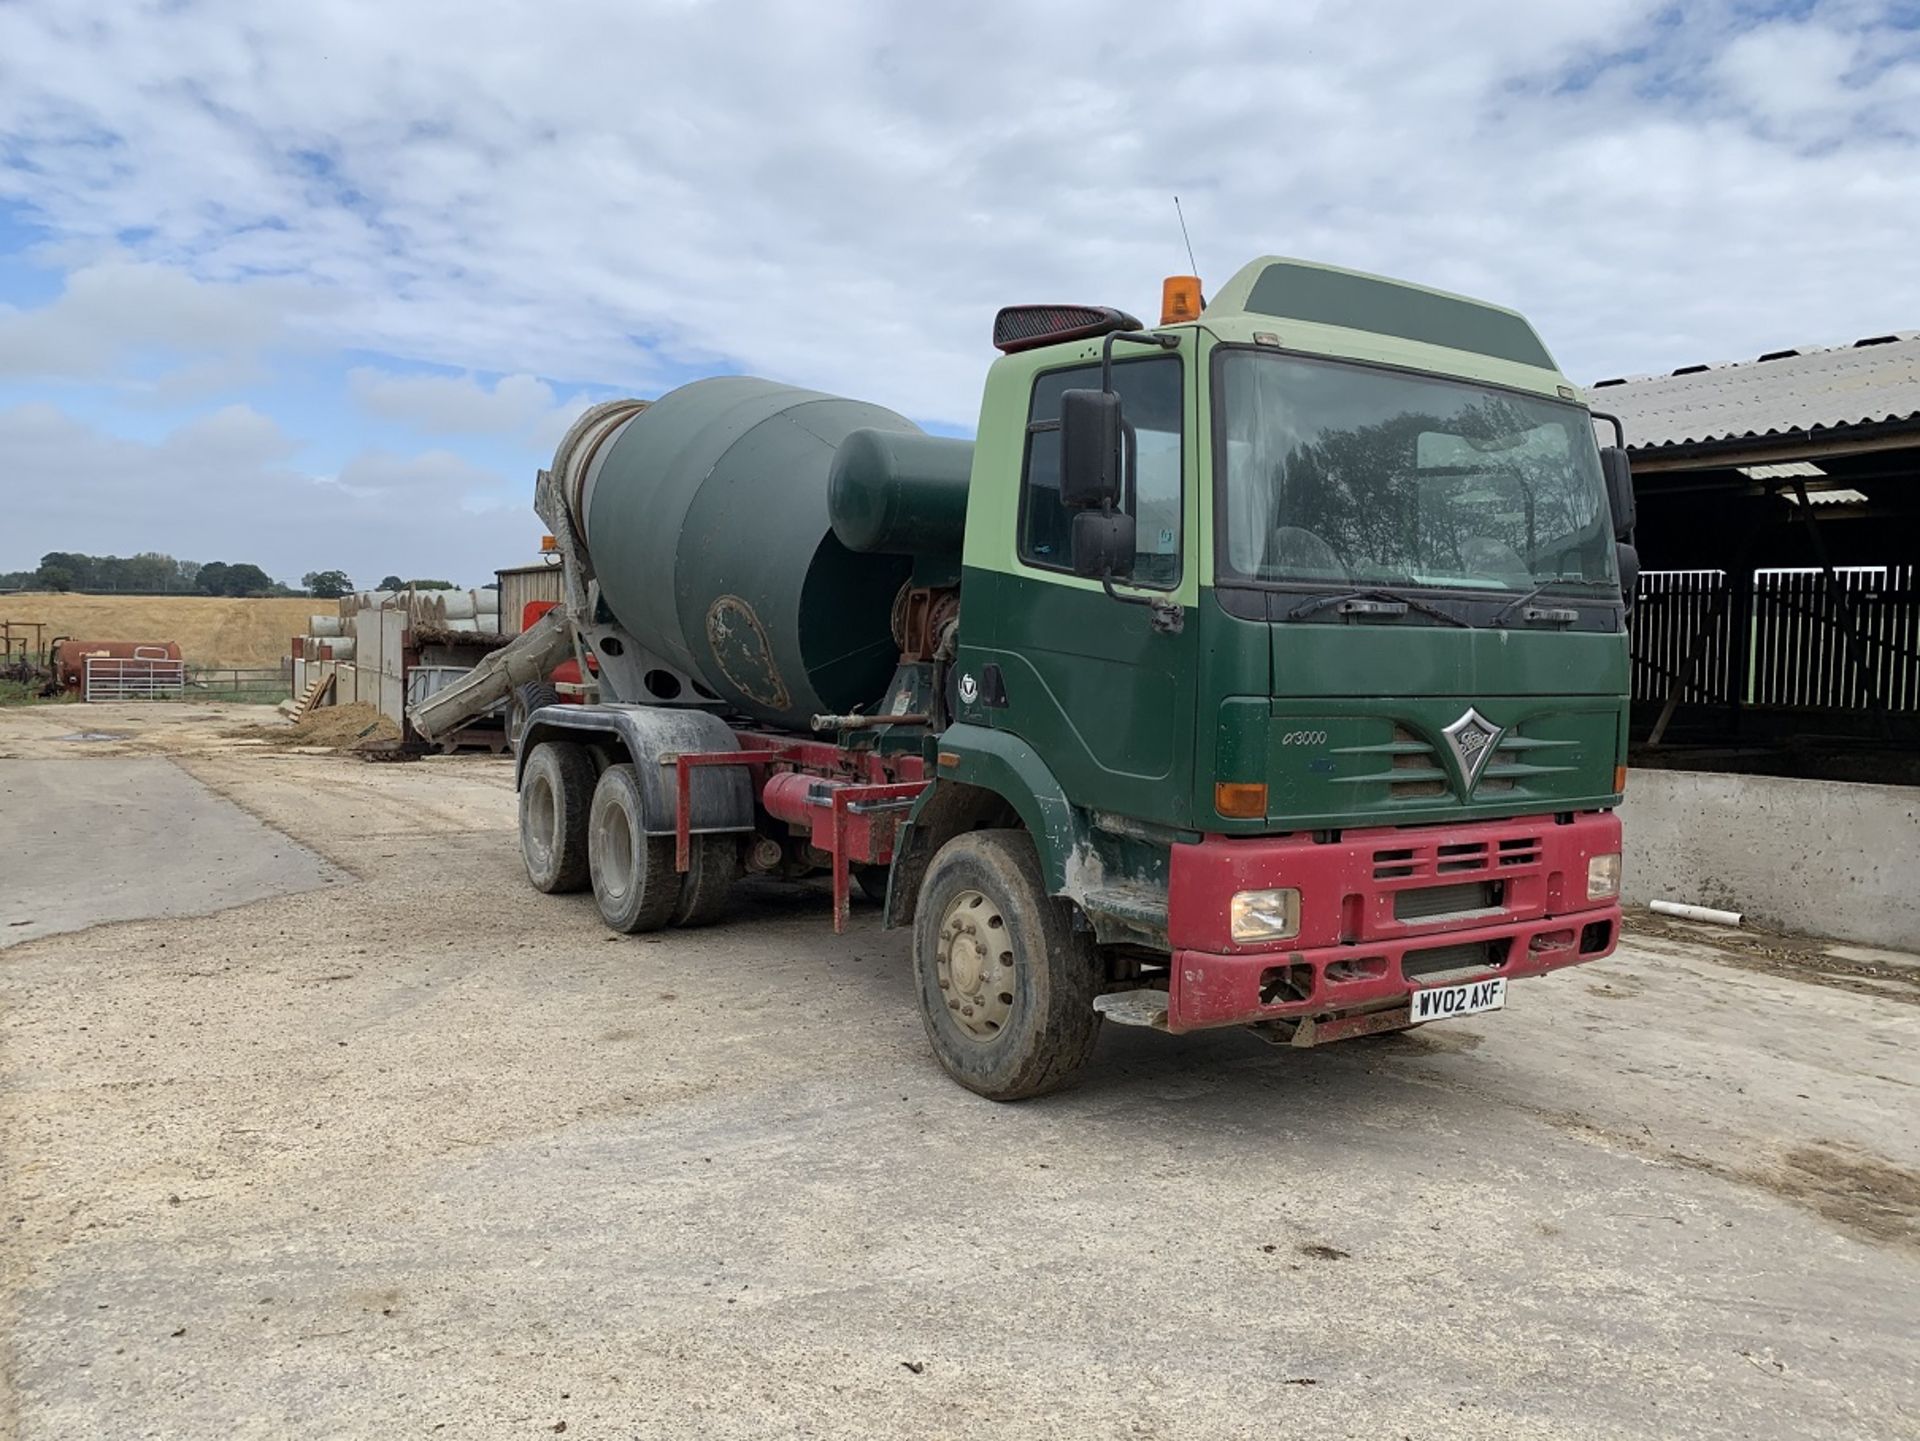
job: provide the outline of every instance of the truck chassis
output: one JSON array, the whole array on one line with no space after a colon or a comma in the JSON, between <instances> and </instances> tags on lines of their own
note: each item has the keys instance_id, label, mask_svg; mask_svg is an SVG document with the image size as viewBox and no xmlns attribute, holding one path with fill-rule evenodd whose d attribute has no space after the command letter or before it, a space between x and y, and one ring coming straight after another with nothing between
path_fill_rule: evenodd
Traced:
<instances>
[{"instance_id":1,"label":"truck chassis","mask_svg":"<svg viewBox=\"0 0 1920 1441\"><path fill-rule=\"evenodd\" d=\"M1590 857L1618 851L1621 825L1611 812L1253 838L1209 836L1170 848L1166 888L1127 942L1094 934L1109 897L1049 895L1030 837L1007 815L986 815L935 838L922 866L896 866L909 817L937 781L923 756L731 725L707 713L591 703L548 707L530 715L520 760L521 836L530 876L542 890L593 889L606 923L626 933L719 920L731 882L741 874L830 877L834 930L846 931L854 886L885 905L890 920L910 920L924 1022L942 1064L964 1085L1000 1100L1054 1090L1083 1065L1102 1018L1174 1033L1246 1025L1274 1043L1307 1046L1410 1028L1422 992L1529 977L1610 954L1619 939L1620 904L1580 894ZM1236 945L1221 930L1234 891L1282 879L1342 904L1287 943ZM712 781L733 780L732 814L716 814ZM554 796L554 776L570 776L571 806Z\"/></svg>"}]
</instances>

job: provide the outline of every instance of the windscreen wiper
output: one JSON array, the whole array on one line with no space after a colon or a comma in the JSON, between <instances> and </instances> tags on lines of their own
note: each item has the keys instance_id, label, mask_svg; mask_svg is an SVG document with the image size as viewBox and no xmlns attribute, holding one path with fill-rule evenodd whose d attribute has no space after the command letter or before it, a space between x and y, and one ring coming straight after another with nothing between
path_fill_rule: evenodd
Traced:
<instances>
[{"instance_id":1,"label":"windscreen wiper","mask_svg":"<svg viewBox=\"0 0 1920 1441\"><path fill-rule=\"evenodd\" d=\"M1578 620L1579 612L1570 606L1530 609L1523 612L1523 618L1530 620L1546 620L1561 624L1571 624ZM1505 617L1518 607L1525 606L1558 582L1549 581L1536 586L1526 593L1511 600L1501 607L1490 620L1489 625L1501 625L1505 623Z\"/></svg>"},{"instance_id":2,"label":"windscreen wiper","mask_svg":"<svg viewBox=\"0 0 1920 1441\"><path fill-rule=\"evenodd\" d=\"M1410 609L1448 623L1471 629L1468 621L1416 597L1384 588L1375 587L1326 596L1315 597L1296 606L1287 615L1288 620L1297 620L1331 607L1338 606L1342 614L1362 616L1391 616L1404 614Z\"/></svg>"}]
</instances>

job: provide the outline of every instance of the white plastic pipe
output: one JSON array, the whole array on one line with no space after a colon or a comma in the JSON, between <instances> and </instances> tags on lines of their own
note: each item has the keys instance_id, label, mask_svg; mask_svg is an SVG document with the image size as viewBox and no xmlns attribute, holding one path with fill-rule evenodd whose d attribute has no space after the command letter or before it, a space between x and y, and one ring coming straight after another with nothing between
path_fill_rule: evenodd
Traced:
<instances>
[{"instance_id":1,"label":"white plastic pipe","mask_svg":"<svg viewBox=\"0 0 1920 1441\"><path fill-rule=\"evenodd\" d=\"M1650 903L1650 909L1656 913L1694 921L1733 927L1742 925L1742 913L1665 900L1655 900Z\"/></svg>"}]
</instances>

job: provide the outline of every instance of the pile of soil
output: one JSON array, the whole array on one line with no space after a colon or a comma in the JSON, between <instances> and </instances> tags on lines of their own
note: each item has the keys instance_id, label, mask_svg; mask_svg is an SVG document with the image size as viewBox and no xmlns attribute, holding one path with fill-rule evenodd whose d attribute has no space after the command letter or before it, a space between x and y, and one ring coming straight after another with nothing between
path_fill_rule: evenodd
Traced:
<instances>
[{"instance_id":1,"label":"pile of soil","mask_svg":"<svg viewBox=\"0 0 1920 1441\"><path fill-rule=\"evenodd\" d=\"M368 702L318 708L304 719L289 725L253 725L237 729L230 734L240 737L265 740L289 747L326 747L343 750L371 744L395 741L400 737L400 728Z\"/></svg>"}]
</instances>

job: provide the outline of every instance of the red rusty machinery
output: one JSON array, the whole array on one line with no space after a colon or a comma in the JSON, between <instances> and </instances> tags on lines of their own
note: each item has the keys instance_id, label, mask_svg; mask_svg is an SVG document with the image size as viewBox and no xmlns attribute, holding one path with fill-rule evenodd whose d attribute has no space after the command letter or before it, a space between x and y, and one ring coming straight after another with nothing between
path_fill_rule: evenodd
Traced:
<instances>
[{"instance_id":1,"label":"red rusty machinery","mask_svg":"<svg viewBox=\"0 0 1920 1441\"><path fill-rule=\"evenodd\" d=\"M87 661L95 657L126 661L152 661L178 663L183 659L179 644L171 641L102 641L80 640L62 637L51 646L50 666L52 673L50 689L80 693L84 690Z\"/></svg>"}]
</instances>

